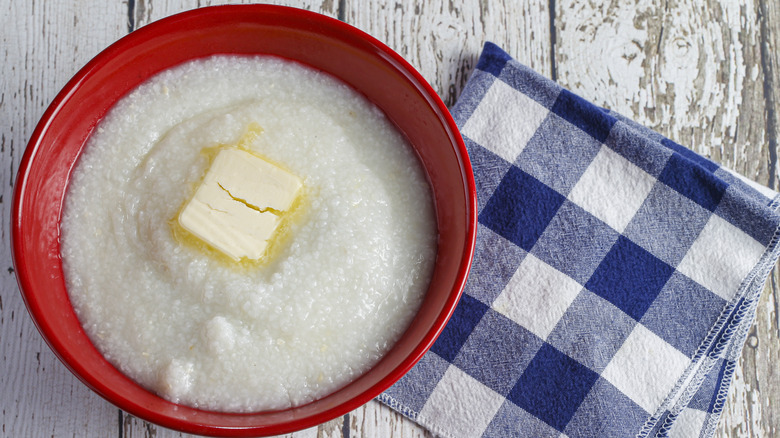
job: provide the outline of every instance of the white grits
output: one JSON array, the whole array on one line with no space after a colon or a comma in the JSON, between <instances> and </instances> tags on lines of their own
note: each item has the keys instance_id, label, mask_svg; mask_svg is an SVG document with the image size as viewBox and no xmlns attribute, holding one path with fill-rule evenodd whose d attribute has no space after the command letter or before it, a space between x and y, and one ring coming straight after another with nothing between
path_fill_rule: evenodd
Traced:
<instances>
[{"instance_id":1,"label":"white grits","mask_svg":"<svg viewBox=\"0 0 780 438\"><path fill-rule=\"evenodd\" d=\"M123 98L105 117L91 137L71 177L62 220L62 256L70 298L89 337L105 357L127 376L172 401L204 409L224 411L257 411L301 405L331 393L368 370L391 347L411 321L426 291L435 256L436 230L430 190L422 170L408 143L377 108L349 87L326 75L277 58L221 56L188 63L157 75ZM240 269L174 239L170 224L205 172L209 160L200 150L220 144L235 144L253 122L265 130L252 144L250 149L282 165L304 180L306 202L277 253L265 266Z\"/></svg>"}]
</instances>

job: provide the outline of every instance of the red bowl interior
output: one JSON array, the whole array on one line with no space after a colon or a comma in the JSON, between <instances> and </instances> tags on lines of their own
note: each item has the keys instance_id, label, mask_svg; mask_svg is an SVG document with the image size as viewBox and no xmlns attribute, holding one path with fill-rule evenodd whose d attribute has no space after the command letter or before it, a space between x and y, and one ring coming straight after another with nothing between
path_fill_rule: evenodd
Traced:
<instances>
[{"instance_id":1,"label":"red bowl interior","mask_svg":"<svg viewBox=\"0 0 780 438\"><path fill-rule=\"evenodd\" d=\"M31 316L53 351L77 377L100 395L131 414L163 426L187 432L212 435L266 435L284 433L316 425L355 409L388 388L412 367L430 347L449 318L462 292L473 254L476 229L476 194L469 160L456 125L441 100L423 78L397 54L372 37L339 21L303 10L264 5L211 7L187 12L155 22L123 38L98 55L67 84L45 112L26 149L16 182L12 221L13 256L19 285ZM59 226L63 201L69 176L90 132L116 101L152 75L183 62L214 54L269 54L295 60L334 75L352 86L381 108L410 140L427 172L435 197L439 236L438 254L433 277L422 307L409 329L382 361L357 380L329 396L306 405L282 411L236 414L209 412L170 403L135 384L106 361L88 339L72 309L64 284L59 242Z\"/></svg>"}]
</instances>

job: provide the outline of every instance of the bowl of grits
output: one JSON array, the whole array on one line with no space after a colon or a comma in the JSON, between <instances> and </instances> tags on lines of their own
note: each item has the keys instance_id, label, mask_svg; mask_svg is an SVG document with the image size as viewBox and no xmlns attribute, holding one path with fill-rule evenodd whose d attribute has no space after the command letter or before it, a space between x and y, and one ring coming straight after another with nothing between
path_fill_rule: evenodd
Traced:
<instances>
[{"instance_id":1,"label":"bowl of grits","mask_svg":"<svg viewBox=\"0 0 780 438\"><path fill-rule=\"evenodd\" d=\"M15 187L11 237L16 276L30 315L53 352L83 383L116 406L142 419L183 432L217 436L274 435L307 428L342 415L373 399L407 373L430 347L454 311L468 275L476 234L476 193L468 155L454 121L436 93L408 63L381 42L341 21L303 10L267 5L206 7L169 17L132 32L96 56L59 93L38 123L22 159Z\"/></svg>"}]
</instances>

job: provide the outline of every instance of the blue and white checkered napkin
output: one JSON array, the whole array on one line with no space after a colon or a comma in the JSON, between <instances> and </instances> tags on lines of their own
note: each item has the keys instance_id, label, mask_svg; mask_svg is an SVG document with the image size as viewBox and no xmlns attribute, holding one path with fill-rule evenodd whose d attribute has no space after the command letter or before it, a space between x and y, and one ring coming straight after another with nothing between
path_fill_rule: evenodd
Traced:
<instances>
[{"instance_id":1,"label":"blue and white checkered napkin","mask_svg":"<svg viewBox=\"0 0 780 438\"><path fill-rule=\"evenodd\" d=\"M453 317L429 353L404 378L378 398L438 435L450 437L545 437L712 436L762 288L778 254L778 194L749 181L643 127L593 105L516 62L495 45L487 43L475 71L453 111L468 147L477 182L479 215L477 251L466 290Z\"/></svg>"}]
</instances>

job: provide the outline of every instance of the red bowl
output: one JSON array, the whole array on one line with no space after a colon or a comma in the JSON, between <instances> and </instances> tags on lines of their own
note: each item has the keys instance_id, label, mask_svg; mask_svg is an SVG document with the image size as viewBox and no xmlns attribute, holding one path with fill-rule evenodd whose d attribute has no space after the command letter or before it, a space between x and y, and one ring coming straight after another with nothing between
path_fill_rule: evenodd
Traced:
<instances>
[{"instance_id":1,"label":"red bowl","mask_svg":"<svg viewBox=\"0 0 780 438\"><path fill-rule=\"evenodd\" d=\"M470 266L476 236L476 193L470 164L463 142L451 115L433 89L406 61L378 40L342 22L315 13L291 8L263 5L210 7L182 13L145 26L116 42L93 59L59 93L38 123L23 157L16 182L12 218L12 248L17 279L30 314L46 342L65 365L90 388L120 408L140 418L183 432L220 436L272 435L302 429L336 418L368 402L401 378L428 350L448 320L459 300ZM286 410L241 414L210 412L171 403L137 385L108 363L90 342L71 307L63 277L59 241L62 206L70 174L94 126L119 99L154 74L183 62L215 54L268 54L295 60L326 72L346 82L380 107L408 138L422 162L434 192L439 236L438 251L433 277L420 311L404 335L384 358L367 373L335 393L308 404Z\"/></svg>"}]
</instances>

